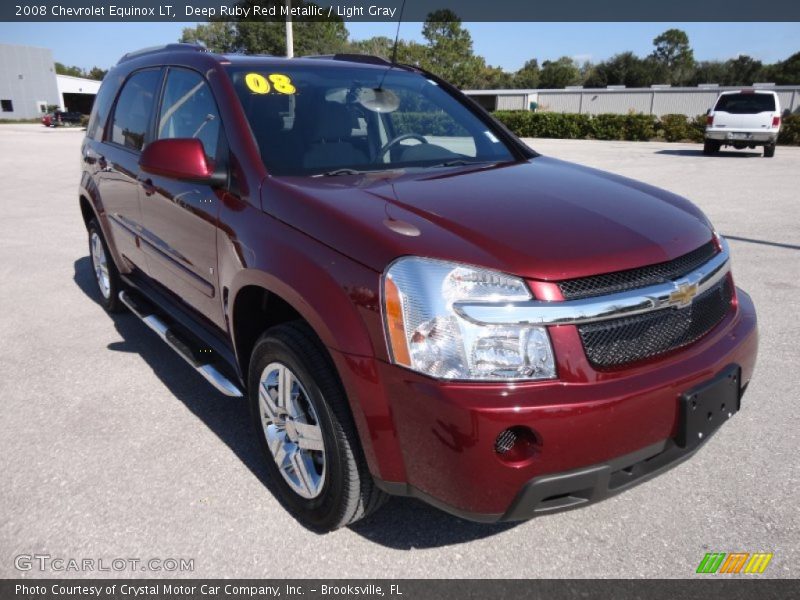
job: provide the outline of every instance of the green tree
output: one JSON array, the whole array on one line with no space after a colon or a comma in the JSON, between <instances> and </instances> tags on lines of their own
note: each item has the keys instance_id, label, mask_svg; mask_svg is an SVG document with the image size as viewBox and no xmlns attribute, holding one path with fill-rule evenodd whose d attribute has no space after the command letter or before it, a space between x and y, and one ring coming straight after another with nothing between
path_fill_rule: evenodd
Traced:
<instances>
[{"instance_id":1,"label":"green tree","mask_svg":"<svg viewBox=\"0 0 800 600\"><path fill-rule=\"evenodd\" d=\"M623 52L592 67L587 74L583 84L587 87L604 87L608 85L624 85L628 87L647 87L658 82L658 69L653 60L640 58L632 52Z\"/></svg>"},{"instance_id":2,"label":"green tree","mask_svg":"<svg viewBox=\"0 0 800 600\"><path fill-rule=\"evenodd\" d=\"M398 44L397 55L397 61L401 63L409 64L417 66L423 66L426 64L429 51L428 46L411 41L406 42L401 40Z\"/></svg>"},{"instance_id":3,"label":"green tree","mask_svg":"<svg viewBox=\"0 0 800 600\"><path fill-rule=\"evenodd\" d=\"M800 84L800 51L784 60L769 66L764 69L763 75L766 79L779 85L795 85Z\"/></svg>"},{"instance_id":4,"label":"green tree","mask_svg":"<svg viewBox=\"0 0 800 600\"><path fill-rule=\"evenodd\" d=\"M230 53L243 50L238 45L238 32L236 24L232 22L213 21L205 24L198 24L197 26L184 28L181 36L180 41L186 43L199 43L203 45L213 52L220 53Z\"/></svg>"},{"instance_id":5,"label":"green tree","mask_svg":"<svg viewBox=\"0 0 800 600\"><path fill-rule=\"evenodd\" d=\"M663 74L666 79L665 83L677 85L685 85L691 80L695 67L695 61L693 51L689 43L688 35L680 29L669 29L655 38L653 42L655 48L651 56L657 65L663 69Z\"/></svg>"},{"instance_id":6,"label":"green tree","mask_svg":"<svg viewBox=\"0 0 800 600\"><path fill-rule=\"evenodd\" d=\"M87 78L102 81L109 70L106 69L102 69L96 66L94 66L87 74Z\"/></svg>"},{"instance_id":7,"label":"green tree","mask_svg":"<svg viewBox=\"0 0 800 600\"><path fill-rule=\"evenodd\" d=\"M470 88L476 85L482 69L485 65L484 61L474 55L471 35L462 25L461 20L450 10L444 9L431 12L428 16L422 30L422 34L427 42L428 49L422 61L422 66L460 88Z\"/></svg>"},{"instance_id":8,"label":"green tree","mask_svg":"<svg viewBox=\"0 0 800 600\"><path fill-rule=\"evenodd\" d=\"M348 45L347 51L356 54L362 54L376 56L389 60L392 58L393 40L384 36L378 36L367 39L355 41L350 41Z\"/></svg>"},{"instance_id":9,"label":"green tree","mask_svg":"<svg viewBox=\"0 0 800 600\"><path fill-rule=\"evenodd\" d=\"M697 64L693 75L689 85L697 85L709 83L714 83L724 85L728 78L728 69L726 63L719 61L702 61Z\"/></svg>"},{"instance_id":10,"label":"green tree","mask_svg":"<svg viewBox=\"0 0 800 600\"><path fill-rule=\"evenodd\" d=\"M507 89L515 87L513 76L509 73L505 72L502 68L489 65L483 65L475 84L475 89ZM480 60L483 61L482 57Z\"/></svg>"},{"instance_id":11,"label":"green tree","mask_svg":"<svg viewBox=\"0 0 800 600\"><path fill-rule=\"evenodd\" d=\"M725 85L751 85L760 80L763 73L763 66L762 62L746 55L741 55L736 58L728 60L725 64L726 74Z\"/></svg>"},{"instance_id":12,"label":"green tree","mask_svg":"<svg viewBox=\"0 0 800 600\"><path fill-rule=\"evenodd\" d=\"M577 85L581 83L580 71L574 60L569 57L565 56L553 61L544 61L542 65L538 87L546 89L555 88L563 88L570 85Z\"/></svg>"},{"instance_id":13,"label":"green tree","mask_svg":"<svg viewBox=\"0 0 800 600\"><path fill-rule=\"evenodd\" d=\"M62 75L66 75L76 77L85 77L85 72L80 68L76 66L67 66L59 62L55 62L56 73Z\"/></svg>"},{"instance_id":14,"label":"green tree","mask_svg":"<svg viewBox=\"0 0 800 600\"><path fill-rule=\"evenodd\" d=\"M520 89L533 89L538 87L540 80L540 69L537 58L529 59L513 76L513 87Z\"/></svg>"}]
</instances>

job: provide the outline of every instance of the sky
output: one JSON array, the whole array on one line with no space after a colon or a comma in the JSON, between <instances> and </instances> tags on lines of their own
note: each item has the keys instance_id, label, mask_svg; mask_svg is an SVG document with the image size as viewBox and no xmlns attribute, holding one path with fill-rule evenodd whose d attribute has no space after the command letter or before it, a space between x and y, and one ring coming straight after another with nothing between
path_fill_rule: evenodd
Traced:
<instances>
[{"instance_id":1,"label":"sky","mask_svg":"<svg viewBox=\"0 0 800 600\"><path fill-rule=\"evenodd\" d=\"M630 50L643 57L652 51L652 39L667 29L677 27L687 32L697 60L725 60L745 53L768 64L781 60L800 50L800 23L521 23L464 23L472 35L475 53L484 56L490 65L499 66L508 71L515 71L531 58L539 58L540 65L544 60L570 56L581 62L588 60L598 62L620 52ZM56 62L88 69L94 66L109 68L127 51L178 40L184 27L193 23L113 23L0 23L0 42L52 48ZM351 39L362 39L378 35L394 38L396 23L351 23L347 24ZM399 32L402 39L422 41L421 23L403 23Z\"/></svg>"}]
</instances>

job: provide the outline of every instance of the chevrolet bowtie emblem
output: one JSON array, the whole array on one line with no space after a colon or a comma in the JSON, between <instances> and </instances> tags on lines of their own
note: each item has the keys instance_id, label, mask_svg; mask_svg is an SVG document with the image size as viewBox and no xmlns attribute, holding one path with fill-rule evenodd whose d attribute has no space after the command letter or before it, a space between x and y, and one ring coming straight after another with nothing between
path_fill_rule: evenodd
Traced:
<instances>
[{"instance_id":1,"label":"chevrolet bowtie emblem","mask_svg":"<svg viewBox=\"0 0 800 600\"><path fill-rule=\"evenodd\" d=\"M698 290L698 284L690 284L684 283L679 286L677 290L671 293L669 297L669 305L674 306L681 308L689 305L697 294Z\"/></svg>"}]
</instances>

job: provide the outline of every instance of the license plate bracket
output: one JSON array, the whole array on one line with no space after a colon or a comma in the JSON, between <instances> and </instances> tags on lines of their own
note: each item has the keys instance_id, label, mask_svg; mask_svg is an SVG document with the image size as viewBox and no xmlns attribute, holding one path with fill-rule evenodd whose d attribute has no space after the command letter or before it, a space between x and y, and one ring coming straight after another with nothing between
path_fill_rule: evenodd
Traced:
<instances>
[{"instance_id":1,"label":"license plate bracket","mask_svg":"<svg viewBox=\"0 0 800 600\"><path fill-rule=\"evenodd\" d=\"M695 446L703 442L740 409L741 370L738 365L731 365L712 379L681 395L679 401L679 425L676 443L683 448Z\"/></svg>"}]
</instances>

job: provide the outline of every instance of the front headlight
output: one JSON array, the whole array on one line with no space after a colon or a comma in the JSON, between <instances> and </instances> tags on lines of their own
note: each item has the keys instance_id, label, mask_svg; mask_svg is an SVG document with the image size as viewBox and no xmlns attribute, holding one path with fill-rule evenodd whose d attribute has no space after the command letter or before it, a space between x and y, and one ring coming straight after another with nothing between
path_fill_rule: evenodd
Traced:
<instances>
[{"instance_id":1,"label":"front headlight","mask_svg":"<svg viewBox=\"0 0 800 600\"><path fill-rule=\"evenodd\" d=\"M383 303L386 332L393 362L419 372L440 379L497 381L548 379L556 377L554 357L546 328L526 325L481 325L469 322L458 316L453 309L454 303L509 302L527 301L533 297L522 279L485 269L425 258L407 257L396 260L383 276Z\"/></svg>"}]
</instances>

